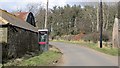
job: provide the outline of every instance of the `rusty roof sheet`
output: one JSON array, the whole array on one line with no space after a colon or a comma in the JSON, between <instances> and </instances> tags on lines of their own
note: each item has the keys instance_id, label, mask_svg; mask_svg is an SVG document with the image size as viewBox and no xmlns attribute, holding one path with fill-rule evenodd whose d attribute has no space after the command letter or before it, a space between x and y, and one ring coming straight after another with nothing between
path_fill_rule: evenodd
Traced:
<instances>
[{"instance_id":1,"label":"rusty roof sheet","mask_svg":"<svg viewBox=\"0 0 120 68\"><path fill-rule=\"evenodd\" d=\"M25 21L26 21L27 15L28 17L29 12L14 12L16 13L12 13L21 19Z\"/></svg>"},{"instance_id":2,"label":"rusty roof sheet","mask_svg":"<svg viewBox=\"0 0 120 68\"><path fill-rule=\"evenodd\" d=\"M0 9L0 14L1 12L0 16L0 20L3 22L0 22L0 26L2 24L11 24L11 25L19 27L25 29L35 32L39 31L38 30L37 28L24 21L12 14Z\"/></svg>"}]
</instances>

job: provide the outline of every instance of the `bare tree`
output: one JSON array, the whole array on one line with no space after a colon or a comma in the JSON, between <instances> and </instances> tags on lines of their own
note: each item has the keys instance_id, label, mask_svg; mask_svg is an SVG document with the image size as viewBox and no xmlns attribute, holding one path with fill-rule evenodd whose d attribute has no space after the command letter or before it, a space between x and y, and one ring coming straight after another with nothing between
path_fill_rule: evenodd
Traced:
<instances>
[{"instance_id":1,"label":"bare tree","mask_svg":"<svg viewBox=\"0 0 120 68\"><path fill-rule=\"evenodd\" d=\"M30 12L31 12L35 14L38 13L39 9L40 9L44 6L41 5L41 3L29 3L29 5L28 3L26 7L29 13Z\"/></svg>"},{"instance_id":2,"label":"bare tree","mask_svg":"<svg viewBox=\"0 0 120 68\"><path fill-rule=\"evenodd\" d=\"M45 12L44 5L43 7L42 3L30 3L28 4L27 4L26 8L28 12L32 12L34 14L36 22L36 27L39 28L44 28L42 27L44 23Z\"/></svg>"}]
</instances>

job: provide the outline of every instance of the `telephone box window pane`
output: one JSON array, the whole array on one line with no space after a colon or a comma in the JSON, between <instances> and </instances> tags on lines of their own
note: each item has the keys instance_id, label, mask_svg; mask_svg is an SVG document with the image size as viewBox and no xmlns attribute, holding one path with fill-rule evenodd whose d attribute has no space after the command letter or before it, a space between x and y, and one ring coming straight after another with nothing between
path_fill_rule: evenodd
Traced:
<instances>
[{"instance_id":1,"label":"telephone box window pane","mask_svg":"<svg viewBox=\"0 0 120 68\"><path fill-rule=\"evenodd\" d=\"M47 40L46 41L47 36L46 32L39 32L39 36L40 36L39 38L39 42L46 42Z\"/></svg>"}]
</instances>

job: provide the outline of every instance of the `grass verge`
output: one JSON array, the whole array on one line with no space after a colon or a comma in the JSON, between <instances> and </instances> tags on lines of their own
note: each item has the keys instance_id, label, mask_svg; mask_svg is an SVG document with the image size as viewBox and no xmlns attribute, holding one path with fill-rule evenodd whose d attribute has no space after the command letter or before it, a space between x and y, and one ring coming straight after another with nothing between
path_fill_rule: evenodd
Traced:
<instances>
[{"instance_id":1,"label":"grass verge","mask_svg":"<svg viewBox=\"0 0 120 68\"><path fill-rule=\"evenodd\" d=\"M59 40L52 40L55 42L63 42L67 43L78 44L82 46L88 47L97 51L107 54L114 56L118 56L118 49L116 48L99 48L96 43L89 42L77 41L73 41Z\"/></svg>"},{"instance_id":2,"label":"grass verge","mask_svg":"<svg viewBox=\"0 0 120 68\"><path fill-rule=\"evenodd\" d=\"M57 59L60 59L62 54L59 52L54 50L50 50L50 51L45 52L37 56L29 58L30 59L26 59L21 61L15 61L11 63L11 62L6 63L5 66L55 66L52 64L56 62L57 61L59 60Z\"/></svg>"}]
</instances>

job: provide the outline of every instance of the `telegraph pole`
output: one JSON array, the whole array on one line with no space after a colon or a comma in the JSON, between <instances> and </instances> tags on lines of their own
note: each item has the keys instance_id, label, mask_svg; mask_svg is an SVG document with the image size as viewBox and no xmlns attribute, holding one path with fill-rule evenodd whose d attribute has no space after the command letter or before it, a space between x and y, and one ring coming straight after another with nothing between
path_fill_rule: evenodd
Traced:
<instances>
[{"instance_id":1,"label":"telegraph pole","mask_svg":"<svg viewBox=\"0 0 120 68\"><path fill-rule=\"evenodd\" d=\"M102 38L103 26L103 17L102 4L102 0L100 0L100 14L99 12L100 20L100 48L102 48Z\"/></svg>"},{"instance_id":2,"label":"telegraph pole","mask_svg":"<svg viewBox=\"0 0 120 68\"><path fill-rule=\"evenodd\" d=\"M45 24L44 28L47 29L47 24L48 12L48 0L47 1L46 8L45 19Z\"/></svg>"}]
</instances>

